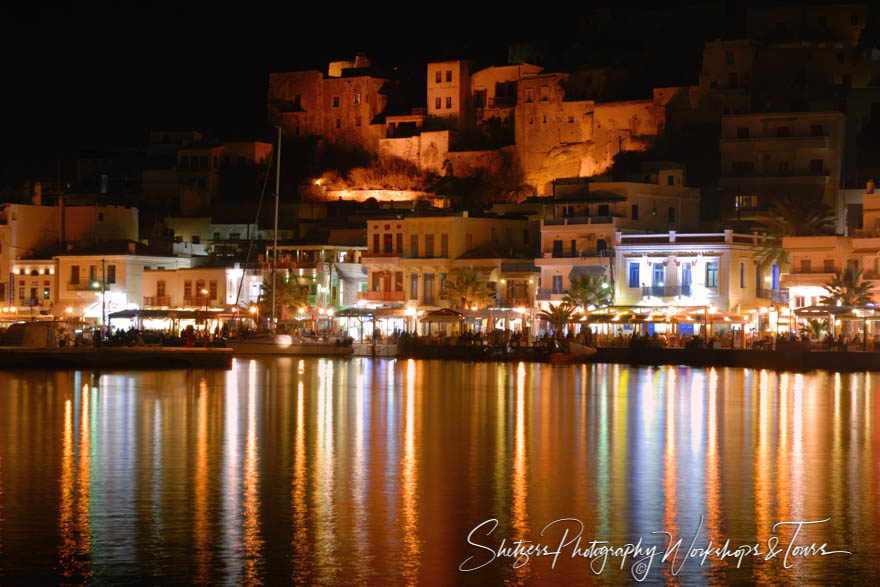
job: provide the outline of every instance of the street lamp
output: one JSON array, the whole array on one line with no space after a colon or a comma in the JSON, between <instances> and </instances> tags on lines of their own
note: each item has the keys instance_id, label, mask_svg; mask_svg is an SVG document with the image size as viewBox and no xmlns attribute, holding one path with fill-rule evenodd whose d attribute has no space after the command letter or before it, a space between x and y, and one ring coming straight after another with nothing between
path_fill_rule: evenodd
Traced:
<instances>
[{"instance_id":1,"label":"street lamp","mask_svg":"<svg viewBox=\"0 0 880 587\"><path fill-rule=\"evenodd\" d=\"M205 333L207 337L208 325L208 290L203 288L199 291L203 295L205 302Z\"/></svg>"}]
</instances>

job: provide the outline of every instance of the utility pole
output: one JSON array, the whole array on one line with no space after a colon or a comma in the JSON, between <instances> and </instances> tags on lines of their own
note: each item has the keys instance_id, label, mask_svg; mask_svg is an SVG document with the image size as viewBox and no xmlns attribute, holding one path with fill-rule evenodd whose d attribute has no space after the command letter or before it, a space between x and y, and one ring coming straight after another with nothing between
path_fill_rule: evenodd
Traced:
<instances>
[{"instance_id":1,"label":"utility pole","mask_svg":"<svg viewBox=\"0 0 880 587\"><path fill-rule=\"evenodd\" d=\"M101 282L102 294L102 328L106 328L106 264L106 260L102 258L102 278Z\"/></svg>"},{"instance_id":2,"label":"utility pole","mask_svg":"<svg viewBox=\"0 0 880 587\"><path fill-rule=\"evenodd\" d=\"M277 257L278 235L279 202L280 180L280 171L282 131L280 124L277 128L277 138L276 169L275 202L274 219L273 242L272 277L271 288L272 286L272 307L270 331L274 333L276 329L276 277Z\"/></svg>"}]
</instances>

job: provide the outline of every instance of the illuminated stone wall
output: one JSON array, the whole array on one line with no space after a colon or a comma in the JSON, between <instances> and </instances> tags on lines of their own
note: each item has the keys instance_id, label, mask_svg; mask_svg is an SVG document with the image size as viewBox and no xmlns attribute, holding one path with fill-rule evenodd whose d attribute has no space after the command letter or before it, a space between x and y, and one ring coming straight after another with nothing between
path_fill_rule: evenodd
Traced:
<instances>
[{"instance_id":1,"label":"illuminated stone wall","mask_svg":"<svg viewBox=\"0 0 880 587\"><path fill-rule=\"evenodd\" d=\"M368 76L325 78L320 71L296 72L270 74L268 97L269 120L273 124L281 123L288 136L301 136L320 135L333 142L358 146L372 152L378 151L378 140L385 136L385 125L372 123L388 104L388 96L379 92L387 82L386 79Z\"/></svg>"},{"instance_id":2,"label":"illuminated stone wall","mask_svg":"<svg viewBox=\"0 0 880 587\"><path fill-rule=\"evenodd\" d=\"M665 120L665 108L661 103L651 100L599 103L592 101L565 101L567 74L550 74L522 80L519 85L518 105L516 111L516 143L526 182L534 187L540 196L552 193L552 180L563 177L587 177L604 173L610 168L615 155L622 151L641 151L649 148L658 134L662 133Z\"/></svg>"}]
</instances>

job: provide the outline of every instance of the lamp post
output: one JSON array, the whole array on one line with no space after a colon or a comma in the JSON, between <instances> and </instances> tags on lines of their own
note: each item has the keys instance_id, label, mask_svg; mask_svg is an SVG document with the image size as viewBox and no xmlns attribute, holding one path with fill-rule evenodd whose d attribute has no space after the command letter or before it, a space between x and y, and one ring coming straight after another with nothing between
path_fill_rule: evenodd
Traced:
<instances>
[{"instance_id":1,"label":"lamp post","mask_svg":"<svg viewBox=\"0 0 880 587\"><path fill-rule=\"evenodd\" d=\"M208 330L208 290L203 288L200 291L204 298L205 304L205 320L204 327L206 336L207 336Z\"/></svg>"},{"instance_id":2,"label":"lamp post","mask_svg":"<svg viewBox=\"0 0 880 587\"><path fill-rule=\"evenodd\" d=\"M256 315L258 311L258 310L257 306L253 305L252 304L249 308L249 312L251 315L251 317L254 322L255 326L259 326L257 321L258 319Z\"/></svg>"}]
</instances>

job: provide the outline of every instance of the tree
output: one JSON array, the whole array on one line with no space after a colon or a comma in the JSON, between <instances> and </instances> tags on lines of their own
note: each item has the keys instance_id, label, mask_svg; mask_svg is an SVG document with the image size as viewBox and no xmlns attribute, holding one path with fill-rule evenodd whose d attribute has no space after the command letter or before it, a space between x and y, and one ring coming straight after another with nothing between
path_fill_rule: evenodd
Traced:
<instances>
[{"instance_id":1,"label":"tree","mask_svg":"<svg viewBox=\"0 0 880 587\"><path fill-rule=\"evenodd\" d=\"M275 298L275 316L280 322L286 311L288 315L295 315L298 308L308 305L309 286L299 283L296 277L287 277L279 273L276 277ZM266 275L266 280L261 286L261 293L257 304L262 317L269 318L272 314L272 280L271 271Z\"/></svg>"},{"instance_id":2,"label":"tree","mask_svg":"<svg viewBox=\"0 0 880 587\"><path fill-rule=\"evenodd\" d=\"M593 276L588 274L584 274L577 277L572 278L569 293L562 300L573 307L582 307L585 311L591 306L597 307L610 305L612 300L612 293L608 283L600 276ZM589 323L589 314L585 314Z\"/></svg>"},{"instance_id":3,"label":"tree","mask_svg":"<svg viewBox=\"0 0 880 587\"><path fill-rule=\"evenodd\" d=\"M825 305L860 306L865 305L871 301L872 286L869 282L862 280L862 270L849 268L845 271L836 271L834 278L823 287L829 294L820 298L820 303Z\"/></svg>"},{"instance_id":4,"label":"tree","mask_svg":"<svg viewBox=\"0 0 880 587\"><path fill-rule=\"evenodd\" d=\"M586 309L590 306L601 306L610 305L612 296L609 284L605 281L603 277L584 274L571 279L571 286L568 293L563 300L573 307L581 306Z\"/></svg>"},{"instance_id":5,"label":"tree","mask_svg":"<svg viewBox=\"0 0 880 587\"><path fill-rule=\"evenodd\" d=\"M549 309L538 313L538 317L549 322L553 326L555 338L561 338L563 329L565 325L572 321L575 311L575 307L563 300L559 305L551 305Z\"/></svg>"},{"instance_id":6,"label":"tree","mask_svg":"<svg viewBox=\"0 0 880 587\"><path fill-rule=\"evenodd\" d=\"M823 332L827 331L827 321L825 320L809 319L807 324L801 326L801 332L810 335L814 339L820 339Z\"/></svg>"},{"instance_id":7,"label":"tree","mask_svg":"<svg viewBox=\"0 0 880 587\"><path fill-rule=\"evenodd\" d=\"M486 283L480 280L477 272L471 268L455 269L451 277L445 281L443 295L452 303L454 308L471 309L475 307L479 309L488 306L491 300L491 295Z\"/></svg>"},{"instance_id":8,"label":"tree","mask_svg":"<svg viewBox=\"0 0 880 587\"><path fill-rule=\"evenodd\" d=\"M767 243L757 257L763 268L773 264L780 266L788 264L788 254L782 246L782 238L793 236L818 236L834 234L836 218L827 204L810 198L796 198L787 196L773 201L761 226L767 234Z\"/></svg>"}]
</instances>

